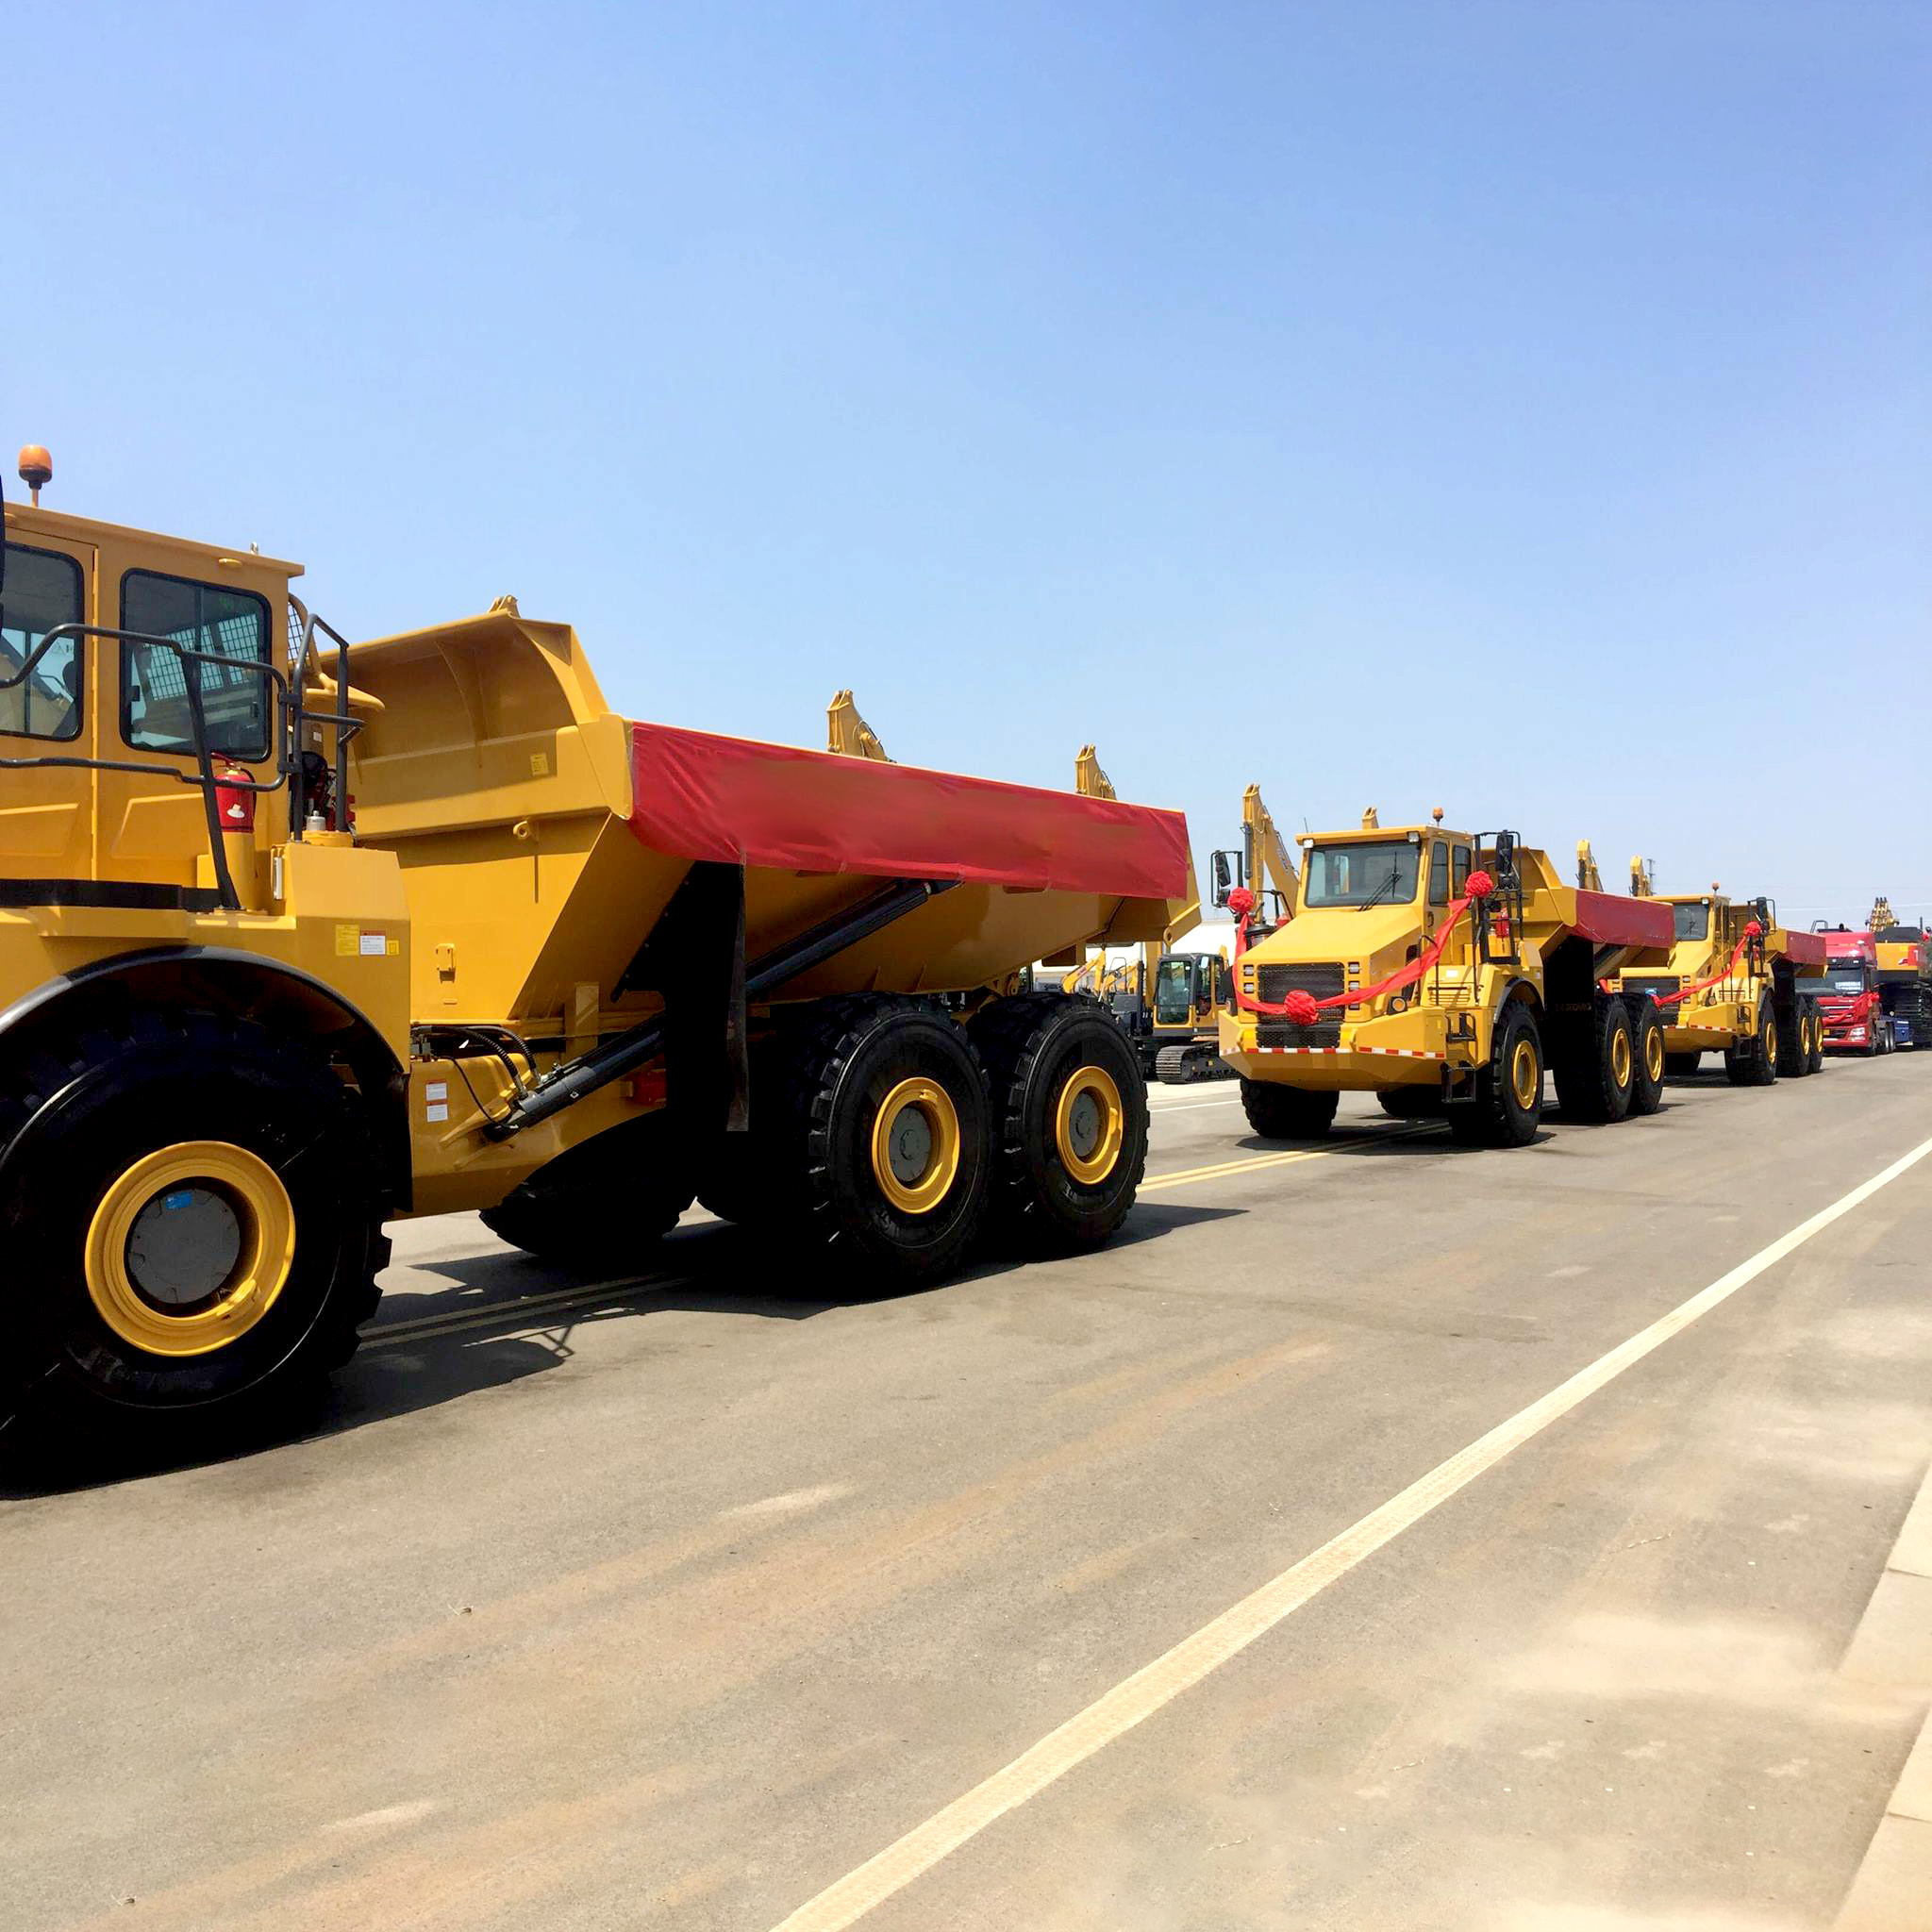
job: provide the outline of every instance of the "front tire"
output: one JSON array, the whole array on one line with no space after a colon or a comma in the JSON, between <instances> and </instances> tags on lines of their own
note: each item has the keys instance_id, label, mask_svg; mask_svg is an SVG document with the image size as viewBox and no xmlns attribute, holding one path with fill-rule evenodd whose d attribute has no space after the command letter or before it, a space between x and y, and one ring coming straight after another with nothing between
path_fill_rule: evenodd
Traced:
<instances>
[{"instance_id":1,"label":"front tire","mask_svg":"<svg viewBox=\"0 0 1932 1932\"><path fill-rule=\"evenodd\" d=\"M380 1296L374 1278L389 1258L367 1108L308 1043L221 1016L137 1014L126 1027L48 1041L0 1069L0 1091L20 1097L0 1161L0 1221L10 1232L8 1299L25 1343L15 1359L34 1384L33 1407L54 1421L158 1442L216 1410L236 1414L346 1361Z\"/></svg>"},{"instance_id":2,"label":"front tire","mask_svg":"<svg viewBox=\"0 0 1932 1932\"><path fill-rule=\"evenodd\" d=\"M1778 1039L1773 1008L1768 999L1759 1002L1757 1026L1750 1039L1726 1051L1724 1058L1726 1075L1734 1085L1762 1087L1774 1084L1778 1076Z\"/></svg>"},{"instance_id":3,"label":"front tire","mask_svg":"<svg viewBox=\"0 0 1932 1932\"><path fill-rule=\"evenodd\" d=\"M1450 1108L1450 1122L1457 1138L1469 1145L1523 1146L1533 1142L1541 1118L1544 1064L1541 1039L1533 1014L1522 999L1513 999L1505 1006L1494 1025L1490 1064L1478 1074L1475 1098Z\"/></svg>"},{"instance_id":4,"label":"front tire","mask_svg":"<svg viewBox=\"0 0 1932 1932\"><path fill-rule=\"evenodd\" d=\"M1671 1077L1685 1077L1696 1074L1699 1069L1703 1056L1701 1051L1667 1052L1666 1058L1666 1074Z\"/></svg>"},{"instance_id":5,"label":"front tire","mask_svg":"<svg viewBox=\"0 0 1932 1932\"><path fill-rule=\"evenodd\" d=\"M1816 1074L1822 1070L1824 1061L1824 1024L1822 1016L1814 1007L1808 1013L1808 1030L1807 1073Z\"/></svg>"}]
</instances>

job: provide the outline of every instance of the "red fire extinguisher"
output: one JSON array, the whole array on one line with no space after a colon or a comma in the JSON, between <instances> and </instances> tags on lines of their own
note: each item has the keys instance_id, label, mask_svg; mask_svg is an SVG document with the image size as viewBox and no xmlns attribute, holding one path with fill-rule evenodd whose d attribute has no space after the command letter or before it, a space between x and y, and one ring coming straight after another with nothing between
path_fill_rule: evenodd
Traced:
<instances>
[{"instance_id":1,"label":"red fire extinguisher","mask_svg":"<svg viewBox=\"0 0 1932 1932\"><path fill-rule=\"evenodd\" d=\"M256 818L256 796L251 771L231 760L225 760L217 773L216 792L217 814L224 833L253 833Z\"/></svg>"}]
</instances>

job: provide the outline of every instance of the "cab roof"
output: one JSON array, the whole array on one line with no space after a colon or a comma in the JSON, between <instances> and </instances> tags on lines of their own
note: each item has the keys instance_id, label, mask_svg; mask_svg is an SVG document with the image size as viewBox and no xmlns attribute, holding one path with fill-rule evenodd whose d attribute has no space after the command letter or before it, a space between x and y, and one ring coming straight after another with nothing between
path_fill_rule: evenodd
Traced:
<instances>
[{"instance_id":1,"label":"cab roof","mask_svg":"<svg viewBox=\"0 0 1932 1932\"><path fill-rule=\"evenodd\" d=\"M56 509L8 500L4 510L8 541L31 543L35 538L97 545L105 541L174 558L188 573L208 575L221 571L224 559L277 573L290 580L304 574L301 563L262 555L245 546L221 546L75 515Z\"/></svg>"}]
</instances>

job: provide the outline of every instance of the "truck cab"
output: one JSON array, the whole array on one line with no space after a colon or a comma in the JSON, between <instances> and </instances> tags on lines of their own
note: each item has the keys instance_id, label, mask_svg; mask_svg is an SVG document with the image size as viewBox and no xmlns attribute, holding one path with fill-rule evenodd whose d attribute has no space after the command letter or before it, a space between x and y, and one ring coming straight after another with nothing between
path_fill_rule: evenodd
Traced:
<instances>
[{"instance_id":1,"label":"truck cab","mask_svg":"<svg viewBox=\"0 0 1932 1932\"><path fill-rule=\"evenodd\" d=\"M1823 1025L1824 1049L1870 1058L1892 1051L1899 1042L1893 1016L1885 1010L1880 986L1877 946L1872 932L1842 928L1818 929L1826 952L1823 969L1799 980L1800 989L1815 997Z\"/></svg>"},{"instance_id":2,"label":"truck cab","mask_svg":"<svg viewBox=\"0 0 1932 1932\"><path fill-rule=\"evenodd\" d=\"M0 814L0 903L213 908L220 858L211 849L189 677L199 673L206 755L215 763L275 768L280 751L275 681L288 630L289 587L300 565L65 514L38 505L8 505L4 591L0 591L0 769L7 773L8 809Z\"/></svg>"}]
</instances>

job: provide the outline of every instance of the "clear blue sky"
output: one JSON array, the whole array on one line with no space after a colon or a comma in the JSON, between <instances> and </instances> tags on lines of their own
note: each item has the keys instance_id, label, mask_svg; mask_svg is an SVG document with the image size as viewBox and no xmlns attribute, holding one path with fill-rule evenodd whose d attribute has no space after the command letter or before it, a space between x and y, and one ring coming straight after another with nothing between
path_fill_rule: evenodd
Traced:
<instances>
[{"instance_id":1,"label":"clear blue sky","mask_svg":"<svg viewBox=\"0 0 1932 1932\"><path fill-rule=\"evenodd\" d=\"M1361 808L1518 829L1564 854L1586 832L1610 867L1643 850L1668 888L1771 889L1793 913L1862 913L1875 889L1932 912L1932 8L1918 4L1110 5L12 8L1 42L10 128L4 427L54 447L60 507L303 558L310 599L354 635L477 610L500 591L577 625L618 708L679 724L814 743L843 683L899 758L1058 786L1091 737L1124 796L1185 807L1199 852L1232 841L1242 784L1257 777L1284 823L1353 824Z\"/></svg>"}]
</instances>

